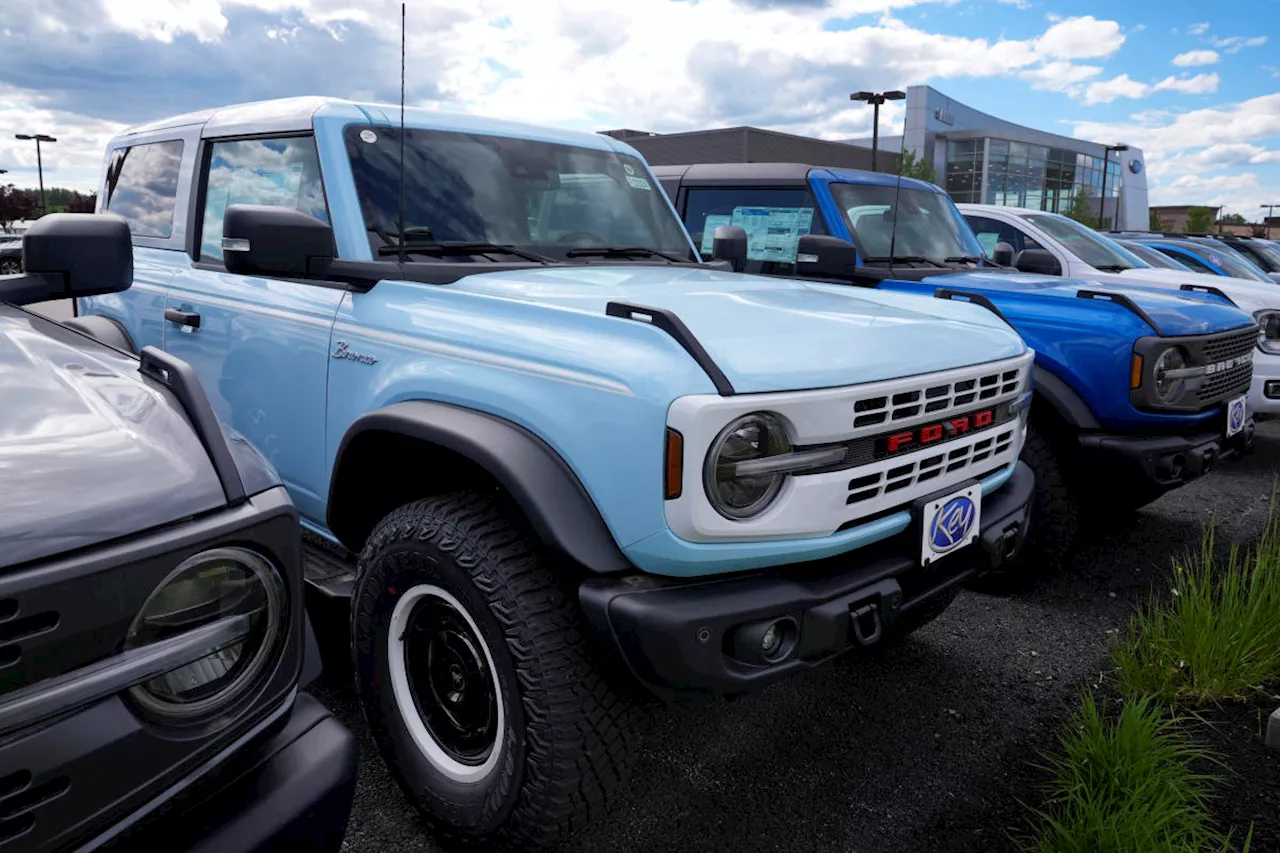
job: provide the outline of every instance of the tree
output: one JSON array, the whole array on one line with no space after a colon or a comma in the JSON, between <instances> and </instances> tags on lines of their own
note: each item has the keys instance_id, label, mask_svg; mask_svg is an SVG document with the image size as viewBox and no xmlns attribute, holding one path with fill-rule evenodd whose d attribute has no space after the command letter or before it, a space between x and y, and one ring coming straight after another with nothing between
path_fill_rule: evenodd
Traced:
<instances>
[{"instance_id":1,"label":"tree","mask_svg":"<svg viewBox=\"0 0 1280 853\"><path fill-rule=\"evenodd\" d=\"M1099 227L1098 220L1082 189L1078 189L1071 198L1067 207L1059 212L1066 216L1088 227L1095 229Z\"/></svg>"},{"instance_id":2,"label":"tree","mask_svg":"<svg viewBox=\"0 0 1280 853\"><path fill-rule=\"evenodd\" d=\"M75 191L73 191L66 200L65 211L72 213L94 213L96 206L96 194L85 194Z\"/></svg>"},{"instance_id":3,"label":"tree","mask_svg":"<svg viewBox=\"0 0 1280 853\"><path fill-rule=\"evenodd\" d=\"M1213 208L1202 206L1194 206L1189 208L1186 222L1183 229L1184 233L1199 233L1211 231L1213 224Z\"/></svg>"},{"instance_id":4,"label":"tree","mask_svg":"<svg viewBox=\"0 0 1280 853\"><path fill-rule=\"evenodd\" d=\"M1248 224L1245 218L1241 214L1233 213L1221 217L1219 220L1219 224L1232 225L1244 225Z\"/></svg>"},{"instance_id":5,"label":"tree","mask_svg":"<svg viewBox=\"0 0 1280 853\"><path fill-rule=\"evenodd\" d=\"M0 186L0 231L8 231L13 221L27 219L34 215L38 207L38 201L35 194L31 191L16 188L12 183L6 186Z\"/></svg>"},{"instance_id":6,"label":"tree","mask_svg":"<svg viewBox=\"0 0 1280 853\"><path fill-rule=\"evenodd\" d=\"M1149 230L1156 232L1161 232L1165 230L1164 223L1157 210L1153 209L1149 209Z\"/></svg>"},{"instance_id":7,"label":"tree","mask_svg":"<svg viewBox=\"0 0 1280 853\"><path fill-rule=\"evenodd\" d=\"M904 177L913 178L936 184L936 175L932 164L922 157L918 157L913 150L904 150L901 157L899 174Z\"/></svg>"}]
</instances>

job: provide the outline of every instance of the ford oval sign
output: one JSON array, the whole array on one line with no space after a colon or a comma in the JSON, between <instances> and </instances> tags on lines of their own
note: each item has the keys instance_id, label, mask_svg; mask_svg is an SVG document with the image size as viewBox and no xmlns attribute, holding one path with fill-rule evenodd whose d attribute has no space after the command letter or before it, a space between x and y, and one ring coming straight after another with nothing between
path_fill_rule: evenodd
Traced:
<instances>
[{"instance_id":1,"label":"ford oval sign","mask_svg":"<svg viewBox=\"0 0 1280 853\"><path fill-rule=\"evenodd\" d=\"M1136 159L1131 159L1128 165L1129 170L1135 175L1141 173L1143 166L1140 160Z\"/></svg>"},{"instance_id":2,"label":"ford oval sign","mask_svg":"<svg viewBox=\"0 0 1280 853\"><path fill-rule=\"evenodd\" d=\"M951 498L934 516L930 537L930 545L936 553L946 553L966 541L972 531L977 519L976 507L973 500L966 496Z\"/></svg>"}]
</instances>

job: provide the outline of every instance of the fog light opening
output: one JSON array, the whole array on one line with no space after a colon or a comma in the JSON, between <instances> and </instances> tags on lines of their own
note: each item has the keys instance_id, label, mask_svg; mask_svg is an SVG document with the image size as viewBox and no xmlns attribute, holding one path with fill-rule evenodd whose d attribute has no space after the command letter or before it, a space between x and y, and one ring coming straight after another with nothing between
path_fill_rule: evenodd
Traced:
<instances>
[{"instance_id":1,"label":"fog light opening","mask_svg":"<svg viewBox=\"0 0 1280 853\"><path fill-rule=\"evenodd\" d=\"M1280 398L1280 380L1267 380L1264 385L1264 396L1269 399L1275 399Z\"/></svg>"},{"instance_id":2,"label":"fog light opening","mask_svg":"<svg viewBox=\"0 0 1280 853\"><path fill-rule=\"evenodd\" d=\"M1176 454L1170 459L1169 466L1169 476L1173 479L1178 479L1182 477L1185 471L1186 465L1186 457L1182 454Z\"/></svg>"},{"instance_id":3,"label":"fog light opening","mask_svg":"<svg viewBox=\"0 0 1280 853\"><path fill-rule=\"evenodd\" d=\"M799 631L798 623L793 617L785 616L774 619L757 621L740 626L733 632L732 655L739 660L758 665L768 665L780 663L790 657L796 647Z\"/></svg>"}]
</instances>

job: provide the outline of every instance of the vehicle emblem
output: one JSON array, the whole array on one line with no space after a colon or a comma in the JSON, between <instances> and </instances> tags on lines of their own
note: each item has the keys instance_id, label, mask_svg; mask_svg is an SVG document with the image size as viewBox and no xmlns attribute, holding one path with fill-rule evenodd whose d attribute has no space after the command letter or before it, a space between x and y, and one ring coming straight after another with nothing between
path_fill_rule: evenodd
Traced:
<instances>
[{"instance_id":1,"label":"vehicle emblem","mask_svg":"<svg viewBox=\"0 0 1280 853\"><path fill-rule=\"evenodd\" d=\"M1130 171L1134 174L1140 174L1143 168L1143 165L1139 159L1132 159L1128 165Z\"/></svg>"},{"instance_id":2,"label":"vehicle emblem","mask_svg":"<svg viewBox=\"0 0 1280 853\"><path fill-rule=\"evenodd\" d=\"M938 511L934 518L930 534L930 547L937 553L946 553L965 541L972 529L976 517L975 506L972 500L964 495L951 500Z\"/></svg>"},{"instance_id":3,"label":"vehicle emblem","mask_svg":"<svg viewBox=\"0 0 1280 853\"><path fill-rule=\"evenodd\" d=\"M348 342L340 340L336 342L336 348L330 356L335 359L347 359L370 365L377 363L378 359L373 356L357 352L350 350Z\"/></svg>"}]
</instances>

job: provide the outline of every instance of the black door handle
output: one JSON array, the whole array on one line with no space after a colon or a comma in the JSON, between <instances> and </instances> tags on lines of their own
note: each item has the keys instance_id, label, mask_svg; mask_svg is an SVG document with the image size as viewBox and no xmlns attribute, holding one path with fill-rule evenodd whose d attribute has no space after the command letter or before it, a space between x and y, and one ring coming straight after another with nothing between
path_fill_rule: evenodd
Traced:
<instances>
[{"instance_id":1,"label":"black door handle","mask_svg":"<svg viewBox=\"0 0 1280 853\"><path fill-rule=\"evenodd\" d=\"M199 313L179 310L174 308L166 308L164 311L164 319L170 322L195 329L199 329L201 317Z\"/></svg>"}]
</instances>

